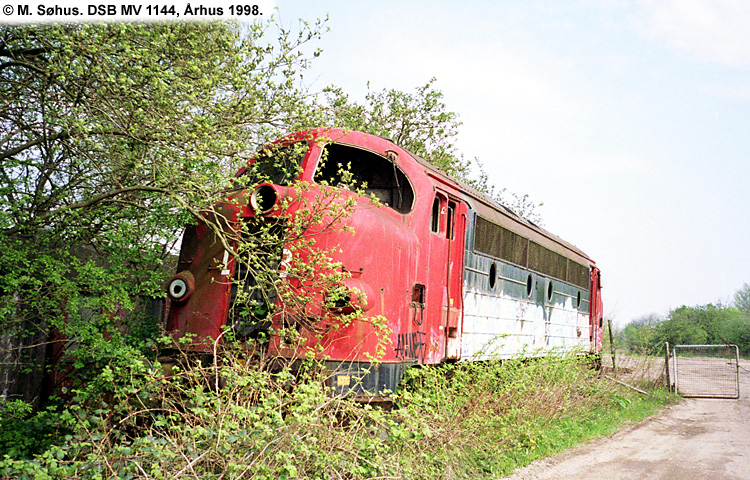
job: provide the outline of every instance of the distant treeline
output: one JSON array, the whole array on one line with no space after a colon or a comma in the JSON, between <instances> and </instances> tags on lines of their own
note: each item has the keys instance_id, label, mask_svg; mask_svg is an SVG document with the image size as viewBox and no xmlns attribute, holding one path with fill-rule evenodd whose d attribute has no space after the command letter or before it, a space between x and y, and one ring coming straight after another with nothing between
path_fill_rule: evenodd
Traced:
<instances>
[{"instance_id":1,"label":"distant treeline","mask_svg":"<svg viewBox=\"0 0 750 480\"><path fill-rule=\"evenodd\" d=\"M633 353L653 354L663 351L663 344L668 341L670 345L685 344L733 344L738 346L742 355L750 355L750 284L746 284L735 293L732 305L710 304L690 307L684 306L671 310L666 317L653 314L638 318L627 325L622 331L618 332L615 341L618 348L623 348Z\"/></svg>"}]
</instances>

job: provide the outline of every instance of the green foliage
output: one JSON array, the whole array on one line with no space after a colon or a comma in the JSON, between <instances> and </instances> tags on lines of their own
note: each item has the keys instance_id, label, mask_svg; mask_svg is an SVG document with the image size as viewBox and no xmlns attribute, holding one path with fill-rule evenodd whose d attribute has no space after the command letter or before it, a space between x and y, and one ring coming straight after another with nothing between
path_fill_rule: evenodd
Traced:
<instances>
[{"instance_id":1,"label":"green foliage","mask_svg":"<svg viewBox=\"0 0 750 480\"><path fill-rule=\"evenodd\" d=\"M734 298L734 306L739 310L746 316L750 316L750 283L744 283L742 287L735 293Z\"/></svg>"},{"instance_id":2,"label":"green foliage","mask_svg":"<svg viewBox=\"0 0 750 480\"><path fill-rule=\"evenodd\" d=\"M627 325L619 335L623 344L631 353L650 354L661 354L664 342L674 345L732 344L737 345L744 356L750 353L750 316L738 308L719 305L708 304L694 307L682 306L670 311L665 319L654 315L641 318ZM738 292L735 298L742 299L743 289ZM735 304L742 304L738 300Z\"/></svg>"},{"instance_id":3,"label":"green foliage","mask_svg":"<svg viewBox=\"0 0 750 480\"><path fill-rule=\"evenodd\" d=\"M143 372L138 378L132 376L133 371L125 368L106 370L89 386L76 392L77 406L69 406L60 416L73 424L70 433L63 437L55 437L57 446L51 446L31 458L21 452L9 451L0 463L0 477L31 478L42 470L51 477L74 476L90 478L171 478L181 474L189 478L341 478L369 478L397 467L379 456L390 448L377 437L395 425L382 411L356 406L350 400L330 396L324 390L319 377L311 373L296 378L287 367L277 371L266 370L255 361L245 361L225 351L221 362L209 366L198 363L174 376L165 378L155 372L144 372L137 364L130 367ZM106 400L95 396L104 392Z\"/></svg>"},{"instance_id":4,"label":"green foliage","mask_svg":"<svg viewBox=\"0 0 750 480\"><path fill-rule=\"evenodd\" d=\"M379 92L367 91L365 106L350 101L348 97L339 87L329 87L325 92L330 116L338 127L361 131L389 138L399 145L407 149L459 179L467 179L470 174L468 162L458 155L455 144L460 124L457 113L448 111L443 101L443 94L433 86L437 79L432 78L424 85L417 88L413 94L393 89L385 89Z\"/></svg>"},{"instance_id":5,"label":"green foliage","mask_svg":"<svg viewBox=\"0 0 750 480\"><path fill-rule=\"evenodd\" d=\"M399 394L410 421L416 422L409 428L422 433L411 447L416 468L425 478L436 478L451 472L459 478L479 478L502 475L537 458L556 453L565 448L593 436L609 433L626 421L622 412L631 411L634 394L613 388L594 375L586 357L570 357L457 364L409 371L409 387ZM650 408L632 416L642 418L662 403L654 400Z\"/></svg>"},{"instance_id":6,"label":"green foliage","mask_svg":"<svg viewBox=\"0 0 750 480\"><path fill-rule=\"evenodd\" d=\"M152 299L163 297L163 283L173 267L170 258L184 224L199 220L212 222L217 235L242 243L244 239L227 237L226 220L212 206L229 190L261 178L251 175L231 187L229 178L262 145L288 131L324 124L326 114L342 125L389 136L460 178L468 178L468 163L456 154L457 114L448 111L432 79L413 94L390 90L368 93L366 108L349 102L339 89L330 89L328 106L322 109L300 85L301 74L318 51L304 56L301 47L320 36L323 25L301 23L298 31L287 30L272 20L245 25L223 23L38 25L0 27L0 88L3 144L0 148L0 270L0 327L30 348L21 353L14 349L3 364L37 369L50 341L63 341L78 347L66 350L74 366L106 363L133 348L152 357L158 325L146 312ZM244 314L254 319L269 313L263 303L256 300ZM341 218L333 211L326 219L318 208L309 218L319 222ZM274 253L280 242L266 246L266 254ZM312 250L297 244L298 251ZM312 298L302 296L299 305Z\"/></svg>"},{"instance_id":7,"label":"green foliage","mask_svg":"<svg viewBox=\"0 0 750 480\"><path fill-rule=\"evenodd\" d=\"M19 437L39 424L43 437L33 449L4 451L0 459L0 478L241 478L363 479L379 477L421 479L446 477L473 478L502 475L519 466L596 435L607 434L627 420L642 418L670 399L663 394L646 398L596 377L584 356L456 364L409 370L408 383L396 396L399 408L389 411L353 403L351 399L333 396L322 387L325 374L313 361L297 375L287 367L271 369L244 355L242 349L227 348L219 358L194 359L169 377L139 361L103 371L89 386L75 391L75 402L50 417L41 412L24 424L13 421L28 415L28 411L4 412L1 438Z\"/></svg>"},{"instance_id":8,"label":"green foliage","mask_svg":"<svg viewBox=\"0 0 750 480\"><path fill-rule=\"evenodd\" d=\"M539 439L552 430L579 432L569 418L589 420L590 406L631 405L627 392L611 396L577 359L456 365L413 371L412 386L399 394L403 407L393 415L331 395L322 388L325 373L312 361L297 374L288 367L272 369L232 343L236 331L226 330L222 355L186 362L178 373L165 376L155 359L160 326L148 307L150 299L161 297L176 239L184 224L199 220L208 223L218 242L235 242L237 257L258 280L270 257L291 252L282 283L276 270L258 283L272 285L291 310L306 311L314 304L328 308L346 300L347 292L336 288L345 278L326 250L316 248L315 235L340 223L361 198L330 193L302 200L308 186L297 184L281 209L295 207L284 234L249 222L232 224L214 204L239 186L249 187L263 177L250 175L231 186L228 179L259 147L288 130L320 125L320 112L297 82L309 59L299 48L319 35L321 25L303 25L295 33L270 22L243 26L221 23L0 26L0 106L2 138L0 160L0 329L23 345L3 352L3 363L39 376L45 351L65 352L55 378L60 396L43 409L30 408L42 392L29 392L24 402L5 402L0 413L0 478L432 478L455 471L460 477L502 472L509 468L502 458L531 458ZM340 91L330 90L331 108L340 125L387 135L459 177L466 178L468 163L456 154L457 115L448 112L432 80L412 94L390 90L368 94L367 108L350 103ZM273 307L248 291L239 316L251 322L265 317ZM271 154L270 161L286 176L296 167ZM377 332L385 332L385 319L371 319ZM484 176L475 184L491 193ZM276 334L294 336L294 328ZM489 455L500 448L507 456Z\"/></svg>"},{"instance_id":9,"label":"green foliage","mask_svg":"<svg viewBox=\"0 0 750 480\"><path fill-rule=\"evenodd\" d=\"M0 147L0 270L0 327L7 336L0 357L2 374L37 376L28 382L38 384L48 350L65 348L67 364L92 372L105 365L145 354L153 357L160 313L148 314L152 300L164 296L164 281L173 269L170 258L183 226L203 216L207 207L223 197L232 173L247 162L251 152L300 121L308 110L305 93L297 86L297 75L309 62L299 47L319 36L321 25L301 25L299 32L284 30L271 21L249 25L226 23L189 23L46 25L0 26L0 130L3 141ZM36 403L42 392L25 390L24 399Z\"/></svg>"},{"instance_id":10,"label":"green foliage","mask_svg":"<svg viewBox=\"0 0 750 480\"><path fill-rule=\"evenodd\" d=\"M443 93L435 87L436 79L432 77L426 84L416 88L413 94L393 89L385 89L379 92L368 90L364 105L351 100L341 88L331 86L324 91L325 99L322 109L326 117L322 120L338 127L365 132L389 138L396 143L426 160L452 176L487 194L519 215L541 224L541 217L537 210L543 204L534 202L526 195L519 195L504 188L500 189L491 182L478 158L471 162L458 153L456 145L460 122L456 113L448 110L443 100ZM477 167L479 171L472 171L472 164Z\"/></svg>"},{"instance_id":11,"label":"green foliage","mask_svg":"<svg viewBox=\"0 0 750 480\"><path fill-rule=\"evenodd\" d=\"M18 400L5 403L0 414L0 450L12 458L30 458L34 455L45 451L52 447L59 439L61 432L66 428L60 423L56 409L52 407L32 415L31 406L25 402Z\"/></svg>"},{"instance_id":12,"label":"green foliage","mask_svg":"<svg viewBox=\"0 0 750 480\"><path fill-rule=\"evenodd\" d=\"M642 355L652 355L657 353L660 349L657 327L662 320L657 316L653 314L647 316L641 317L630 323L618 334L619 343L630 352Z\"/></svg>"}]
</instances>

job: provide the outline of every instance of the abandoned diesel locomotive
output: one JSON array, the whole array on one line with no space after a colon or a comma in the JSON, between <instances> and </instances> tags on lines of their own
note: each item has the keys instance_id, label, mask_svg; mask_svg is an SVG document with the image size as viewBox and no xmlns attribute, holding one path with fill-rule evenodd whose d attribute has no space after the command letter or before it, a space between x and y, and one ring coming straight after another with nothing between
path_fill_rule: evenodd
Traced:
<instances>
[{"instance_id":1,"label":"abandoned diesel locomotive","mask_svg":"<svg viewBox=\"0 0 750 480\"><path fill-rule=\"evenodd\" d=\"M395 389L408 365L544 354L553 350L599 352L602 339L602 310L600 272L593 261L579 249L504 208L485 195L456 180L385 138L344 130L315 130L287 136L262 152L236 175L236 191L185 233L177 273L168 283L167 329L176 340L190 338L191 349L208 351L228 328L236 337L265 335L268 354L284 358L298 358L306 353L320 359L331 373L328 382L336 391L373 394ZM300 274L302 264L320 260L325 283ZM297 333L293 339L280 332L290 329ZM246 250L237 247L240 238Z\"/></svg>"}]
</instances>

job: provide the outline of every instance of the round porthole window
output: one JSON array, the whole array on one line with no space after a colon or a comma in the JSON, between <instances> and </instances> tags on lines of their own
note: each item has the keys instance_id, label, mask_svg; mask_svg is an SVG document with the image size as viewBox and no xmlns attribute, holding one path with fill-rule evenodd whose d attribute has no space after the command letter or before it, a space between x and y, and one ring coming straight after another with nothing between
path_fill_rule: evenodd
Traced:
<instances>
[{"instance_id":1,"label":"round porthole window","mask_svg":"<svg viewBox=\"0 0 750 480\"><path fill-rule=\"evenodd\" d=\"M576 299L576 308L580 308L582 300L582 296L580 291L578 291Z\"/></svg>"},{"instance_id":2,"label":"round porthole window","mask_svg":"<svg viewBox=\"0 0 750 480\"><path fill-rule=\"evenodd\" d=\"M552 281L549 281L547 288L547 300L550 301L552 300L553 296L553 285Z\"/></svg>"},{"instance_id":3,"label":"round porthole window","mask_svg":"<svg viewBox=\"0 0 750 480\"><path fill-rule=\"evenodd\" d=\"M528 274L526 284L526 291L527 297L531 297L533 289L533 278L531 274Z\"/></svg>"},{"instance_id":4,"label":"round porthole window","mask_svg":"<svg viewBox=\"0 0 750 480\"><path fill-rule=\"evenodd\" d=\"M497 274L496 269L496 264L492 263L490 267L489 274L489 283L490 289L494 289L495 287Z\"/></svg>"}]
</instances>

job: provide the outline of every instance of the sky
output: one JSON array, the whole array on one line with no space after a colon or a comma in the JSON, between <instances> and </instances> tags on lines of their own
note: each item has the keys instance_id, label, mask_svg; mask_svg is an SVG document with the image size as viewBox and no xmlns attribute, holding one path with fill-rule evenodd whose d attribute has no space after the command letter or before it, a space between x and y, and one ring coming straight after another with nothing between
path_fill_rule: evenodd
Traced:
<instances>
[{"instance_id":1,"label":"sky","mask_svg":"<svg viewBox=\"0 0 750 480\"><path fill-rule=\"evenodd\" d=\"M448 110L458 113L461 124L457 148L468 159L480 159L493 184L544 203L540 210L545 228L583 249L602 269L605 315L619 327L648 314L667 315L672 308L731 302L734 292L750 281L750 106L750 3L745 0L574 0L562 2L536 1L310 1L276 0L278 18L286 26L295 27L299 18L309 21L329 16L327 33L313 45L323 50L304 77L312 92L333 84L341 87L355 100L363 100L369 83L372 90L395 89L411 92L434 77Z\"/></svg>"},{"instance_id":2,"label":"sky","mask_svg":"<svg viewBox=\"0 0 750 480\"><path fill-rule=\"evenodd\" d=\"M371 90L396 89L411 93L434 77L447 109L458 114L462 123L456 147L465 158L480 161L494 185L543 203L540 212L545 228L584 250L602 270L605 316L620 326L651 313L665 317L673 307L731 303L734 293L750 280L750 4L747 0L486 0L482 1L348 0L253 0L262 16L243 11L240 20L268 18L273 12L283 25L296 31L300 18L308 22L327 17L328 32L310 46L323 50L303 78L312 93L337 84L355 101L363 101L369 85ZM4 5L0 21L19 22L51 21L136 20L124 11L139 2L119 0L114 17L80 0L60 0L58 7L78 7L77 13L31 0L24 15L19 4ZM200 3L174 0L173 12L141 5L139 21L194 19ZM235 0L214 0L209 4L228 14L238 9Z\"/></svg>"}]
</instances>

